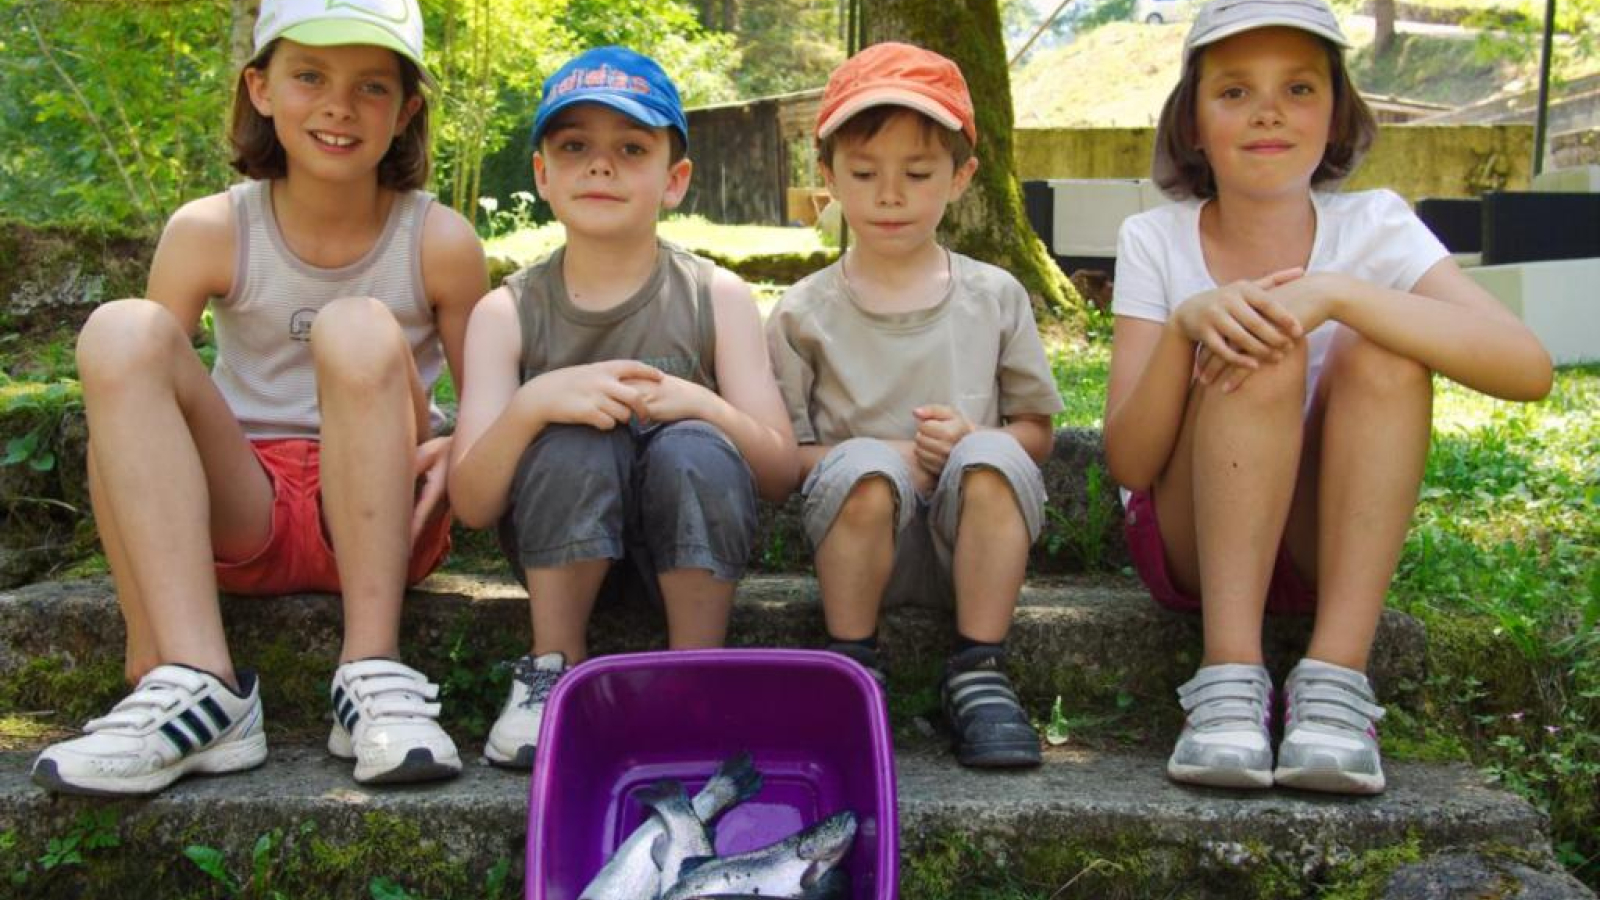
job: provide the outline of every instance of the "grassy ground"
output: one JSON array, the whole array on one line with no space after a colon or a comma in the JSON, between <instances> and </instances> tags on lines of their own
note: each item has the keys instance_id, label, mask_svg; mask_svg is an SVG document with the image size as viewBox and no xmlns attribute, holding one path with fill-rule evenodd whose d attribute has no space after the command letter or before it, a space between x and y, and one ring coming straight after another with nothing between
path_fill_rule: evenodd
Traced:
<instances>
[{"instance_id":1,"label":"grassy ground","mask_svg":"<svg viewBox=\"0 0 1600 900\"><path fill-rule=\"evenodd\" d=\"M813 228L718 225L698 216L672 216L663 220L658 229L662 238L693 250L709 250L724 258L738 258L758 255L803 254L827 250ZM531 263L564 243L564 229L556 222L494 238L486 242L486 252L492 256L504 256Z\"/></svg>"}]
</instances>

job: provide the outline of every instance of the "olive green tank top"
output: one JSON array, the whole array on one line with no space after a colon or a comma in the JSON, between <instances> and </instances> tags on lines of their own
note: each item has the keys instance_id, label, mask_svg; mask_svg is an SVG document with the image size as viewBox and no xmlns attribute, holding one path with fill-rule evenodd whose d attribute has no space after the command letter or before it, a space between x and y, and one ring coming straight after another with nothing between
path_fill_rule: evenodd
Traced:
<instances>
[{"instance_id":1,"label":"olive green tank top","mask_svg":"<svg viewBox=\"0 0 1600 900\"><path fill-rule=\"evenodd\" d=\"M638 292L621 303L604 310L581 309L572 303L563 278L564 247L507 278L504 283L511 292L517 308L522 338L521 376L523 382L556 369L616 359L637 360L715 391L715 322L710 290L715 264L663 240L660 244L656 266Z\"/></svg>"}]
</instances>

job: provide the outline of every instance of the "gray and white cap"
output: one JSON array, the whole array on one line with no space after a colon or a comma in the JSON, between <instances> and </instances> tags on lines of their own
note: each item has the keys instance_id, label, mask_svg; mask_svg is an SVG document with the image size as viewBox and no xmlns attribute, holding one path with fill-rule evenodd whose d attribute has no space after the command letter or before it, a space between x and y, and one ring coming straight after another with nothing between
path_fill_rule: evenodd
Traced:
<instances>
[{"instance_id":1,"label":"gray and white cap","mask_svg":"<svg viewBox=\"0 0 1600 900\"><path fill-rule=\"evenodd\" d=\"M1184 59L1186 63L1197 50L1243 32L1260 28L1277 26L1295 28L1328 40L1340 48L1348 49L1352 46L1344 35L1332 10L1323 0L1212 0L1200 8L1184 42Z\"/></svg>"}]
</instances>

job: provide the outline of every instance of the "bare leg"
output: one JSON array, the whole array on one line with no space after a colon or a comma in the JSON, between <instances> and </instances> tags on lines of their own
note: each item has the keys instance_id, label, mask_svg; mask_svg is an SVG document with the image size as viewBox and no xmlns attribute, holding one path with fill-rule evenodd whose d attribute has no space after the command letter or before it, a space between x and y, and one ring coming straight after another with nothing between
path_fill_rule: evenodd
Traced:
<instances>
[{"instance_id":1,"label":"bare leg","mask_svg":"<svg viewBox=\"0 0 1600 900\"><path fill-rule=\"evenodd\" d=\"M871 476L856 483L815 554L815 562L828 634L838 640L863 640L875 633L882 599L892 573L895 543L895 499L893 485L883 477Z\"/></svg>"},{"instance_id":2,"label":"bare leg","mask_svg":"<svg viewBox=\"0 0 1600 900\"><path fill-rule=\"evenodd\" d=\"M348 298L334 301L319 312L311 332L322 422L321 469L323 513L336 557L342 591L345 622L340 662L376 657L399 658L398 635L410 549L410 523L414 498L414 458L419 434L425 433L427 404L405 338L389 310L379 300Z\"/></svg>"},{"instance_id":3,"label":"bare leg","mask_svg":"<svg viewBox=\"0 0 1600 900\"><path fill-rule=\"evenodd\" d=\"M1030 542L1025 521L1009 482L995 470L976 467L964 473L961 491L961 511L953 562L958 632L970 640L996 644L1004 642L1012 622L1018 597L1025 577Z\"/></svg>"},{"instance_id":4,"label":"bare leg","mask_svg":"<svg viewBox=\"0 0 1600 900\"><path fill-rule=\"evenodd\" d=\"M587 659L587 627L599 590L612 563L610 559L581 560L559 568L527 569L525 573L530 599L533 635L532 652L534 657L555 651L564 654L570 666Z\"/></svg>"},{"instance_id":5,"label":"bare leg","mask_svg":"<svg viewBox=\"0 0 1600 900\"><path fill-rule=\"evenodd\" d=\"M684 568L662 573L658 577L667 616L670 649L701 649L721 647L724 643L737 582L716 579L709 570Z\"/></svg>"},{"instance_id":6,"label":"bare leg","mask_svg":"<svg viewBox=\"0 0 1600 900\"><path fill-rule=\"evenodd\" d=\"M156 663L181 663L207 670L231 683L235 681L218 608L213 556L240 557L257 550L270 536L272 489L237 422L195 354L177 320L164 308L148 301L128 300L105 304L91 316L78 340L77 359L92 442L91 485L96 515L118 585L118 596L129 624L129 675L141 675Z\"/></svg>"},{"instance_id":7,"label":"bare leg","mask_svg":"<svg viewBox=\"0 0 1600 900\"><path fill-rule=\"evenodd\" d=\"M1364 672L1392 576L1398 564L1423 475L1430 436L1432 390L1430 373L1420 364L1390 352L1344 329L1330 352L1322 381L1326 384L1317 508L1318 607L1308 657Z\"/></svg>"},{"instance_id":8,"label":"bare leg","mask_svg":"<svg viewBox=\"0 0 1600 900\"><path fill-rule=\"evenodd\" d=\"M1191 391L1185 422L1171 461L1155 487L1155 502L1172 577L1182 589L1198 591L1203 603L1204 665L1228 663L1261 663L1261 632L1266 592L1293 493L1301 446L1306 357L1302 343L1280 363L1264 366L1232 394L1197 383Z\"/></svg>"}]
</instances>

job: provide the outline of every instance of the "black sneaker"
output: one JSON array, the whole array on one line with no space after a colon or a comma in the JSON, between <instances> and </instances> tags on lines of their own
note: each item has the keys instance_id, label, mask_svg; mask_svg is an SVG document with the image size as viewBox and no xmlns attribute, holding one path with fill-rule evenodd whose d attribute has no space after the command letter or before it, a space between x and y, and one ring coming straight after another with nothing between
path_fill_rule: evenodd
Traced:
<instances>
[{"instance_id":1,"label":"black sneaker","mask_svg":"<svg viewBox=\"0 0 1600 900\"><path fill-rule=\"evenodd\" d=\"M878 652L874 649L858 643L844 642L830 642L825 649L829 652L844 656L862 665L878 684L880 688L887 688L886 675L882 667Z\"/></svg>"},{"instance_id":2,"label":"black sneaker","mask_svg":"<svg viewBox=\"0 0 1600 900\"><path fill-rule=\"evenodd\" d=\"M1031 767L1041 763L1040 739L1027 717L1004 670L1004 651L992 646L979 646L963 651L949 660L945 677L940 687L944 710L954 732L954 746L958 762L966 766L988 768Z\"/></svg>"}]
</instances>

